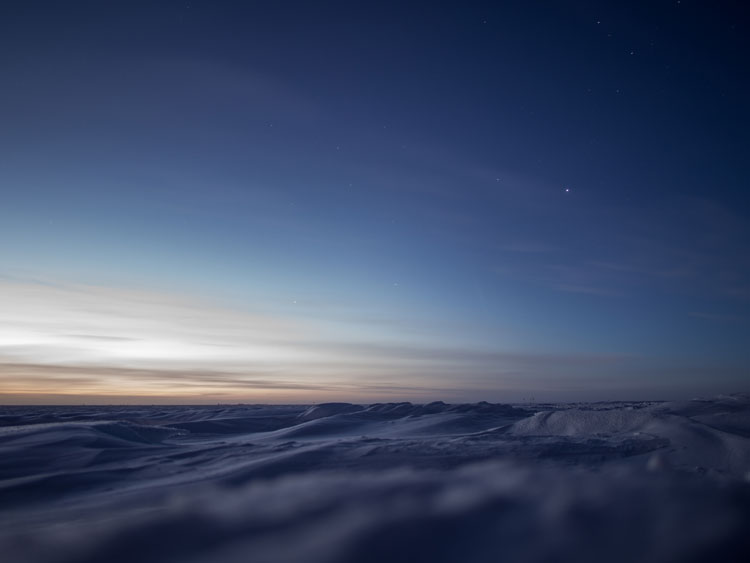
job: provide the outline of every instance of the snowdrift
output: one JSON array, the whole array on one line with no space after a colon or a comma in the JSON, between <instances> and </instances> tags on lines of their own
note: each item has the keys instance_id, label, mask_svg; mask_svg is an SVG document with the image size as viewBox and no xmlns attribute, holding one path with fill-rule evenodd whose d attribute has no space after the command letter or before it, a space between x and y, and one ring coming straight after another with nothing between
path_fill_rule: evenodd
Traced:
<instances>
[{"instance_id":1,"label":"snowdrift","mask_svg":"<svg viewBox=\"0 0 750 563\"><path fill-rule=\"evenodd\" d=\"M4 560L21 563L150 562L317 562L424 561L451 562L646 561L744 561L750 545L750 401L746 395L677 403L608 403L561 405L348 404L334 403L306 406L132 407L0 407L0 549Z\"/></svg>"}]
</instances>

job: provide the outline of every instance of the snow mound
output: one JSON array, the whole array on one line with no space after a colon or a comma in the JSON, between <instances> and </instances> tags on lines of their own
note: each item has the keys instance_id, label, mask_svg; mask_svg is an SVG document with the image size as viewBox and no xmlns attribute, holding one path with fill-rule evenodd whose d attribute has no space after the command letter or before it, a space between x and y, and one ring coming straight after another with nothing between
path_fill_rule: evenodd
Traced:
<instances>
[{"instance_id":1,"label":"snow mound","mask_svg":"<svg viewBox=\"0 0 750 563\"><path fill-rule=\"evenodd\" d=\"M100 448L109 447L122 447L130 445L158 444L169 438L180 434L180 430L167 427L137 424L124 421L102 421L90 423L83 423L79 422L38 424L22 426L7 426L0 429L0 445L22 440L26 443L32 442L38 445L51 444L56 444L63 440L69 445L74 444Z\"/></svg>"},{"instance_id":2,"label":"snow mound","mask_svg":"<svg viewBox=\"0 0 750 563\"><path fill-rule=\"evenodd\" d=\"M541 412L515 423L510 431L514 435L540 435L573 436L592 435L608 435L640 431L654 420L654 413L644 409L634 410L624 410L620 409L600 410L571 409L567 410Z\"/></svg>"}]
</instances>

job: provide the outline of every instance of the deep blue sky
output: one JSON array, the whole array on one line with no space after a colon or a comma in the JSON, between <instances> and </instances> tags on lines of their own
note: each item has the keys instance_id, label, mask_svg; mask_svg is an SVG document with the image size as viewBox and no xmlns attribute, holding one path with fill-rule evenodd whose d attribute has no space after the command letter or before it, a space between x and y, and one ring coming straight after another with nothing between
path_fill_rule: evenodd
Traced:
<instances>
[{"instance_id":1,"label":"deep blue sky","mask_svg":"<svg viewBox=\"0 0 750 563\"><path fill-rule=\"evenodd\" d=\"M386 399L656 398L748 389L750 361L749 16L741 2L658 1L598 2L42 2L5 0L0 6L0 308L0 389L6 401L91 400L91 395L114 395L123 400L259 400Z\"/></svg>"}]
</instances>

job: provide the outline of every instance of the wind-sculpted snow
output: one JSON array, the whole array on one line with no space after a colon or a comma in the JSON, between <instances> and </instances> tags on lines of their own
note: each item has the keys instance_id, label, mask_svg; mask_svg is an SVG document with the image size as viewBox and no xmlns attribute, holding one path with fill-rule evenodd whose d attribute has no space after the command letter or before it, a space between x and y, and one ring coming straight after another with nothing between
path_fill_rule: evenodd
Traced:
<instances>
[{"instance_id":1,"label":"wind-sculpted snow","mask_svg":"<svg viewBox=\"0 0 750 563\"><path fill-rule=\"evenodd\" d=\"M3 561L23 563L166 562L297 562L328 563L398 561L479 562L624 561L745 561L750 545L750 403L746 395L678 403L605 403L568 405L414 404L406 403L365 405L334 403L306 406L129 407L0 407L0 551Z\"/></svg>"}]
</instances>

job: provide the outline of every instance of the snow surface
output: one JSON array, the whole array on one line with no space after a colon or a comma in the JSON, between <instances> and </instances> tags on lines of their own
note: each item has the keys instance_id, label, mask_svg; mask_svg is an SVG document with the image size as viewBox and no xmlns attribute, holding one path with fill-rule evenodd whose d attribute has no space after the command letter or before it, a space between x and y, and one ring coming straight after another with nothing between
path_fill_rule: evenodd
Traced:
<instances>
[{"instance_id":1,"label":"snow surface","mask_svg":"<svg viewBox=\"0 0 750 563\"><path fill-rule=\"evenodd\" d=\"M337 403L308 406L124 407L0 407L0 558L13 563L224 562L480 562L629 561L660 562L745 561L750 549L750 395L735 395L677 403L657 402L520 405L377 404L366 406Z\"/></svg>"}]
</instances>

